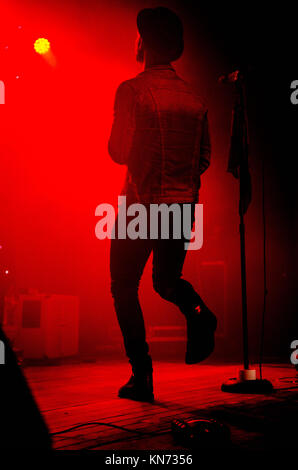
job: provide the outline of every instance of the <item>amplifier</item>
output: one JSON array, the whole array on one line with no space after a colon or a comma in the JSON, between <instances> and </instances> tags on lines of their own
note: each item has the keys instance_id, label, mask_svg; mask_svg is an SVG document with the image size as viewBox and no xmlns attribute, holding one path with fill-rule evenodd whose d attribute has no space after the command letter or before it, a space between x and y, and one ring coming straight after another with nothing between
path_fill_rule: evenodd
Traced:
<instances>
[{"instance_id":1,"label":"amplifier","mask_svg":"<svg viewBox=\"0 0 298 470\"><path fill-rule=\"evenodd\" d=\"M75 296L34 294L36 295L22 295L18 297L18 301L12 306L7 298L5 303L3 328L9 338L12 342L14 347L22 351L24 358L32 359L43 358L58 358L76 355L78 353L79 333L79 299Z\"/></svg>"}]
</instances>

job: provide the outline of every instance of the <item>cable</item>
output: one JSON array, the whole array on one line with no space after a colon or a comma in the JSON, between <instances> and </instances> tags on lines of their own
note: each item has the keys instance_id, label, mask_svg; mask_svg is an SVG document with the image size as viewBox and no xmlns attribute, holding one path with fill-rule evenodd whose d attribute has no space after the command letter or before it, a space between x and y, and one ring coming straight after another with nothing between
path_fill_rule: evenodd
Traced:
<instances>
[{"instance_id":1,"label":"cable","mask_svg":"<svg viewBox=\"0 0 298 470\"><path fill-rule=\"evenodd\" d=\"M83 449L84 450L90 450L95 448L96 449L103 446L114 444L119 442L123 442L123 440L121 439L115 439L110 441L99 443L95 443ZM155 436L153 437L165 435L169 433L169 429L167 429L153 433L144 434L144 437L146 437Z\"/></svg>"},{"instance_id":2,"label":"cable","mask_svg":"<svg viewBox=\"0 0 298 470\"><path fill-rule=\"evenodd\" d=\"M263 304L262 318L261 329L260 351L259 360L259 364L260 378L262 381L262 368L263 358L264 344L265 324L266 302L268 293L267 286L267 273L266 244L266 228L265 205L265 170L264 155L262 158L262 210L263 232L263 281L264 285Z\"/></svg>"},{"instance_id":3,"label":"cable","mask_svg":"<svg viewBox=\"0 0 298 470\"><path fill-rule=\"evenodd\" d=\"M111 423L95 422L88 422L80 424L65 429L61 431L50 433L52 436L57 435L63 434L83 427L96 425L97 426L105 426L114 428L122 430L128 432L140 435L144 435L144 433L139 431L129 429L121 426L115 425Z\"/></svg>"}]
</instances>

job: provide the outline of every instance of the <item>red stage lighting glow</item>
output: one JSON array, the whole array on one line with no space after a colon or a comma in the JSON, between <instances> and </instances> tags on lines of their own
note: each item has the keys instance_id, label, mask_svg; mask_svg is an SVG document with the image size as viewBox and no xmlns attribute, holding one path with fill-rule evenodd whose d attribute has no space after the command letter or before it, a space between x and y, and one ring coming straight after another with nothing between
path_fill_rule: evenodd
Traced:
<instances>
[{"instance_id":1,"label":"red stage lighting glow","mask_svg":"<svg viewBox=\"0 0 298 470\"><path fill-rule=\"evenodd\" d=\"M34 43L34 50L39 54L46 54L50 49L50 42L45 38L38 38Z\"/></svg>"}]
</instances>

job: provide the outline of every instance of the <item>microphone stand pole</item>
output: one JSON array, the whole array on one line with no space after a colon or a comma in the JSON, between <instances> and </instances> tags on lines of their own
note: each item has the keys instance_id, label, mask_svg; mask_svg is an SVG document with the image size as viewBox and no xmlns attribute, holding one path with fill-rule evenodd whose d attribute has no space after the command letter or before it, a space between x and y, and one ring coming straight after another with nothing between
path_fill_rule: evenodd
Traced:
<instances>
[{"instance_id":1,"label":"microphone stand pole","mask_svg":"<svg viewBox=\"0 0 298 470\"><path fill-rule=\"evenodd\" d=\"M241 147L237 149L240 153L239 172L239 224L240 246L241 272L242 315L242 330L243 352L243 369L239 370L239 374L238 378L231 378L220 387L223 392L236 393L262 394L271 393L273 389L272 385L267 379L256 379L256 369L250 368L249 361L248 338L248 324L247 301L246 266L245 233L244 215L246 211L245 202L245 192L247 189L247 177L248 139L248 131L243 76L238 73L234 75L235 79L233 81L235 85L236 93L236 97L234 105L234 119L238 119L236 126L243 131L241 133L242 138Z\"/></svg>"}]
</instances>

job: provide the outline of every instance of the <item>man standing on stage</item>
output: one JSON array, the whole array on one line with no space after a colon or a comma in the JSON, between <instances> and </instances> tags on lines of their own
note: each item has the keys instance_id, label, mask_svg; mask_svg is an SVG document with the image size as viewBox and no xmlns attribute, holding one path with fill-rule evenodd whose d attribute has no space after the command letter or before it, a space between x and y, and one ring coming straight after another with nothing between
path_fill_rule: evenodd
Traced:
<instances>
[{"instance_id":1,"label":"man standing on stage","mask_svg":"<svg viewBox=\"0 0 298 470\"><path fill-rule=\"evenodd\" d=\"M127 204L140 203L148 207L152 204L178 204L181 208L185 203L192 206L192 220L189 225L189 234L194 220L194 209L197 202L201 175L208 168L210 161L210 144L207 115L207 110L199 97L191 90L190 86L177 75L171 63L180 57L184 48L182 22L174 12L164 7L140 10L137 19L138 34L137 45L137 61L144 63L144 70L135 77L120 84L116 93L114 109L114 119L108 147L110 155L115 162L127 165L127 176L123 193L127 199ZM177 305L187 320L187 345L185 363L190 364L198 363L210 355L214 348L214 336L217 320L190 283L182 278L182 270L186 253L184 236L178 239L170 235L169 239L118 239L117 235L111 242L110 266L111 272L111 288L118 320L123 335L126 352L132 367L133 374L128 382L119 391L119 397L143 401L153 401L152 361L148 353L143 316L138 298L138 287L146 263L153 250L153 286L161 297Z\"/></svg>"}]
</instances>

